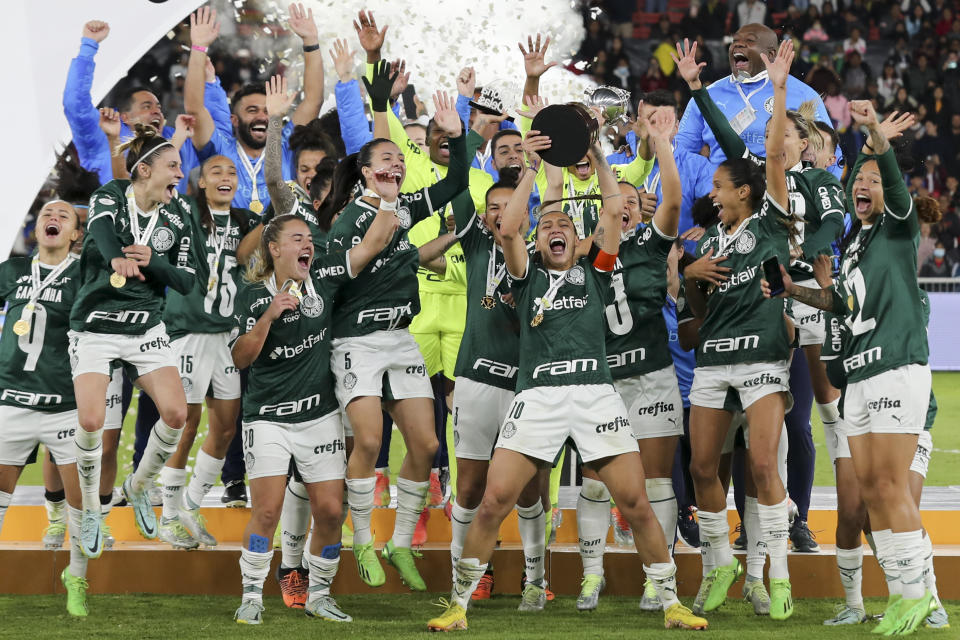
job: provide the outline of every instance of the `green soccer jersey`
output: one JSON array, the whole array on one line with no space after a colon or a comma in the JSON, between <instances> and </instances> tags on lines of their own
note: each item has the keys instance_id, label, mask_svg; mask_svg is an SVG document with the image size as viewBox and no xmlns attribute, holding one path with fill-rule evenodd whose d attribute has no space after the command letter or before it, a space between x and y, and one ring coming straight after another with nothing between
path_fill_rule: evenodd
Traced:
<instances>
[{"instance_id":1,"label":"green soccer jersey","mask_svg":"<svg viewBox=\"0 0 960 640\"><path fill-rule=\"evenodd\" d=\"M503 253L470 201L463 208L455 207L456 231L466 262L467 286L466 291L467 301L466 322L454 375L512 391L516 388L519 359L519 319L512 299L510 282Z\"/></svg>"},{"instance_id":2,"label":"green soccer jersey","mask_svg":"<svg viewBox=\"0 0 960 640\"><path fill-rule=\"evenodd\" d=\"M236 251L244 235L257 221L255 214L244 209L235 209L233 214L227 211L210 211L215 233L210 233L195 216L193 221L208 276L206 282L200 282L185 295L173 289L168 290L163 318L169 337L174 340L189 333L218 333L230 331L235 325L234 310L242 268L237 262ZM212 277L216 263L215 279Z\"/></svg>"},{"instance_id":3,"label":"green soccer jersey","mask_svg":"<svg viewBox=\"0 0 960 640\"><path fill-rule=\"evenodd\" d=\"M334 381L330 366L330 352L334 297L337 291L352 278L347 252L320 256L313 264L311 277L317 300L309 304L307 287L301 287L304 297L296 310L287 310L272 323L267 337L259 354L249 368L248 386L243 397L243 418L244 422L263 421L286 423L300 423L316 419L338 410L338 403L334 393ZM236 333L234 340L251 330L270 305L281 284L271 278L264 281L247 284L241 290L237 300Z\"/></svg>"},{"instance_id":4,"label":"green soccer jersey","mask_svg":"<svg viewBox=\"0 0 960 640\"><path fill-rule=\"evenodd\" d=\"M850 332L849 343L845 346L842 365L849 382L862 381L888 370L910 364L926 364L928 359L928 345L922 304L916 275L918 224L917 213L892 150L878 156L860 155L851 175L856 176L861 165L869 159L876 159L880 170L884 197L884 210L871 225L866 225L844 251L834 293L833 312L844 317L844 321Z\"/></svg>"},{"instance_id":5,"label":"green soccer jersey","mask_svg":"<svg viewBox=\"0 0 960 640\"><path fill-rule=\"evenodd\" d=\"M535 253L528 261L523 279L513 279L512 290L520 322L518 392L532 387L601 384L612 384L612 377L607 363L604 336L604 311L610 288L610 273L597 271L586 257L580 258L573 267L565 271L546 270Z\"/></svg>"},{"instance_id":6,"label":"green soccer jersey","mask_svg":"<svg viewBox=\"0 0 960 640\"><path fill-rule=\"evenodd\" d=\"M775 256L785 265L788 253L789 215L767 195L758 211L742 222L735 232L728 234L721 223L707 230L696 250L696 257L701 257L712 248L714 257L726 256L723 266L730 268L729 279L719 286L706 288L706 314L699 333L700 341L696 354L697 366L708 366L785 360L789 355L789 343L783 316L784 306L782 298L764 299L761 289L761 262Z\"/></svg>"},{"instance_id":7,"label":"green soccer jersey","mask_svg":"<svg viewBox=\"0 0 960 640\"><path fill-rule=\"evenodd\" d=\"M70 325L72 330L109 334L140 335L161 322L165 288L169 286L183 294L207 281L208 276L198 252L199 237L192 223L192 212L196 205L180 195L175 195L170 203L158 205L158 216L154 228L144 242L152 249L149 265L140 269L145 281L129 277L121 287L111 286L111 258L123 256L119 248L134 244L131 216L132 186L129 180L114 180L98 188L91 198L81 260L82 286L71 314ZM134 206L141 233L148 231L151 216Z\"/></svg>"},{"instance_id":8,"label":"green soccer jersey","mask_svg":"<svg viewBox=\"0 0 960 640\"><path fill-rule=\"evenodd\" d=\"M666 259L671 249L674 238L665 237L653 222L621 242L615 270L611 279L613 302L606 306L606 340L607 362L615 379L641 375L662 369L673 362L668 346L669 337L662 309L667 296Z\"/></svg>"},{"instance_id":9,"label":"green soccer jersey","mask_svg":"<svg viewBox=\"0 0 960 640\"><path fill-rule=\"evenodd\" d=\"M70 312L81 284L80 261L73 255L63 270L41 291L29 322L29 327L25 335L17 335L14 331L15 324L24 318L24 312L33 291L32 258L13 257L0 265L0 308L6 302L7 308L4 329L0 337L0 404L47 412L60 412L76 409L68 346L68 336ZM42 285L57 265L44 265L39 265L39 280Z\"/></svg>"}]
</instances>

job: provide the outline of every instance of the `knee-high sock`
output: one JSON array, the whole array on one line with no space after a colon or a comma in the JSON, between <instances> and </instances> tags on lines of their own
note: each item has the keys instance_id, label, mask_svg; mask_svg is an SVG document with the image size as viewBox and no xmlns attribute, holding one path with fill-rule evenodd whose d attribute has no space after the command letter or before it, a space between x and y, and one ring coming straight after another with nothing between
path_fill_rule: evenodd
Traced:
<instances>
[{"instance_id":1,"label":"knee-high sock","mask_svg":"<svg viewBox=\"0 0 960 640\"><path fill-rule=\"evenodd\" d=\"M73 508L67 505L67 515L69 519L70 554L69 571L70 575L77 577L86 577L88 558L82 553L79 539L82 519L82 510Z\"/></svg>"},{"instance_id":2,"label":"knee-high sock","mask_svg":"<svg viewBox=\"0 0 960 640\"><path fill-rule=\"evenodd\" d=\"M653 511L662 529L667 546L668 554L672 556L677 524L678 507L673 485L671 478L647 478L645 482L646 492Z\"/></svg>"},{"instance_id":3,"label":"knee-high sock","mask_svg":"<svg viewBox=\"0 0 960 640\"><path fill-rule=\"evenodd\" d=\"M678 603L676 587L676 566L672 559L667 563L655 563L649 566L644 565L643 568L647 578L653 583L659 599L664 610Z\"/></svg>"},{"instance_id":4,"label":"knee-high sock","mask_svg":"<svg viewBox=\"0 0 960 640\"><path fill-rule=\"evenodd\" d=\"M218 459L211 456L201 449L197 452L194 471L186 490L183 494L183 507L189 510L194 510L200 507L204 498L215 484L224 464L224 459Z\"/></svg>"},{"instance_id":5,"label":"knee-high sock","mask_svg":"<svg viewBox=\"0 0 960 640\"><path fill-rule=\"evenodd\" d=\"M64 490L53 492L45 490L44 501L45 508L49 524L57 524L66 522L66 503Z\"/></svg>"},{"instance_id":6,"label":"knee-high sock","mask_svg":"<svg viewBox=\"0 0 960 640\"><path fill-rule=\"evenodd\" d=\"M0 491L0 531L2 531L3 522L6 512L12 501L12 494L7 492Z\"/></svg>"},{"instance_id":7,"label":"knee-high sock","mask_svg":"<svg viewBox=\"0 0 960 640\"><path fill-rule=\"evenodd\" d=\"M304 554L309 568L308 597L308 603L319 597L329 595L331 585L336 575L339 565L341 544L325 546L320 555L315 555L308 553Z\"/></svg>"},{"instance_id":8,"label":"knee-high sock","mask_svg":"<svg viewBox=\"0 0 960 640\"><path fill-rule=\"evenodd\" d=\"M544 586L544 568L546 515L542 507L542 503L538 500L534 505L527 507L516 506L518 514L518 526L525 558L525 571L527 582L540 586Z\"/></svg>"},{"instance_id":9,"label":"knee-high sock","mask_svg":"<svg viewBox=\"0 0 960 640\"><path fill-rule=\"evenodd\" d=\"M932 542L928 533L926 531L923 539L924 555L924 583L927 589L929 589L938 603L940 602L937 587L933 561L934 556Z\"/></svg>"},{"instance_id":10,"label":"knee-high sock","mask_svg":"<svg viewBox=\"0 0 960 640\"><path fill-rule=\"evenodd\" d=\"M280 518L282 543L281 553L282 557L280 565L284 568L293 568L302 566L307 535L310 525L311 514L309 497L303 484L291 478L287 486Z\"/></svg>"},{"instance_id":11,"label":"knee-high sock","mask_svg":"<svg viewBox=\"0 0 960 640\"><path fill-rule=\"evenodd\" d=\"M772 579L789 578L789 574L787 558L787 544L789 531L787 497L780 504L772 505L758 504L759 520L762 538L766 545L767 553L770 559L769 577Z\"/></svg>"},{"instance_id":12,"label":"knee-high sock","mask_svg":"<svg viewBox=\"0 0 960 640\"><path fill-rule=\"evenodd\" d=\"M182 430L165 424L161 419L154 426L151 432L142 458L139 465L133 475L132 486L135 491L141 491L150 486L163 467L166 461L176 450Z\"/></svg>"},{"instance_id":13,"label":"knee-high sock","mask_svg":"<svg viewBox=\"0 0 960 640\"><path fill-rule=\"evenodd\" d=\"M873 530L873 538L875 545L875 552L877 560L884 574L888 587L889 596L902 595L903 591L897 559L897 550L891 529Z\"/></svg>"},{"instance_id":14,"label":"knee-high sock","mask_svg":"<svg viewBox=\"0 0 960 640\"><path fill-rule=\"evenodd\" d=\"M102 451L102 428L95 431L87 431L79 427L76 432L75 439L77 457L76 461L82 498L82 506L85 511L100 511L99 491Z\"/></svg>"},{"instance_id":15,"label":"knee-high sock","mask_svg":"<svg viewBox=\"0 0 960 640\"><path fill-rule=\"evenodd\" d=\"M466 609L472 594L483 575L487 566L486 564L481 564L477 558L461 558L455 567L455 577L452 590L451 601Z\"/></svg>"},{"instance_id":16,"label":"knee-high sock","mask_svg":"<svg viewBox=\"0 0 960 640\"><path fill-rule=\"evenodd\" d=\"M583 566L584 575L604 575L603 566L603 559L607 534L610 524L610 495L605 485L600 481L584 477L577 503L578 544Z\"/></svg>"},{"instance_id":17,"label":"knee-high sock","mask_svg":"<svg viewBox=\"0 0 960 640\"><path fill-rule=\"evenodd\" d=\"M907 600L922 598L925 590L924 575L924 565L925 553L922 528L914 531L902 532L892 534L897 555L897 565L900 571L903 598Z\"/></svg>"},{"instance_id":18,"label":"knee-high sock","mask_svg":"<svg viewBox=\"0 0 960 640\"><path fill-rule=\"evenodd\" d=\"M372 540L371 525L370 526L372 508L374 503L375 477L351 478L346 479L347 494L354 534L354 545L360 545L366 544Z\"/></svg>"},{"instance_id":19,"label":"knee-high sock","mask_svg":"<svg viewBox=\"0 0 960 640\"><path fill-rule=\"evenodd\" d=\"M763 571L766 558L766 543L761 534L762 530L760 522L758 499L755 497L747 496L745 500L744 519L743 526L747 533L746 580L763 580Z\"/></svg>"},{"instance_id":20,"label":"knee-high sock","mask_svg":"<svg viewBox=\"0 0 960 640\"><path fill-rule=\"evenodd\" d=\"M430 485L429 481L417 482L398 476L397 483L397 504L395 525L392 540L395 547L410 548L412 544L412 538L418 521L426 503Z\"/></svg>"},{"instance_id":21,"label":"knee-high sock","mask_svg":"<svg viewBox=\"0 0 960 640\"><path fill-rule=\"evenodd\" d=\"M845 594L846 603L849 608L864 611L864 606L861 587L862 579L863 550L862 545L854 549L844 549L837 547L836 552L837 563L841 581Z\"/></svg>"},{"instance_id":22,"label":"knee-high sock","mask_svg":"<svg viewBox=\"0 0 960 640\"><path fill-rule=\"evenodd\" d=\"M262 593L263 585L270 569L270 565L273 555L272 551L260 553L252 551L244 547L242 548L239 562L242 576L243 592L243 599L262 602Z\"/></svg>"},{"instance_id":23,"label":"knee-high sock","mask_svg":"<svg viewBox=\"0 0 960 640\"><path fill-rule=\"evenodd\" d=\"M187 474L186 469L180 469L164 466L159 473L160 482L162 487L163 504L162 507L162 519L168 521L179 518L179 512L182 501L182 494L186 479Z\"/></svg>"},{"instance_id":24,"label":"knee-high sock","mask_svg":"<svg viewBox=\"0 0 960 640\"><path fill-rule=\"evenodd\" d=\"M729 539L729 525L726 512L708 512L701 509L698 513L701 535L701 542L706 541L709 545L709 554L714 568L730 565L734 561Z\"/></svg>"},{"instance_id":25,"label":"knee-high sock","mask_svg":"<svg viewBox=\"0 0 960 640\"><path fill-rule=\"evenodd\" d=\"M454 500L452 507L451 518L451 528L452 532L450 549L452 565L455 573L456 566L461 557L464 543L468 529L479 508L467 509L462 507Z\"/></svg>"}]
</instances>

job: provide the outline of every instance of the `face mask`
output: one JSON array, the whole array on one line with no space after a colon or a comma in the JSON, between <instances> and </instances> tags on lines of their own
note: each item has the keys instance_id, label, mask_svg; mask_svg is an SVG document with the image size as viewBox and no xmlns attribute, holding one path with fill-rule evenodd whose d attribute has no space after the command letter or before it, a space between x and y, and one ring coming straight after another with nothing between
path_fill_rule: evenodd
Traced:
<instances>
[{"instance_id":1,"label":"face mask","mask_svg":"<svg viewBox=\"0 0 960 640\"><path fill-rule=\"evenodd\" d=\"M942 259L945 255L945 249L943 248L936 248L933 252L934 257L937 258Z\"/></svg>"}]
</instances>

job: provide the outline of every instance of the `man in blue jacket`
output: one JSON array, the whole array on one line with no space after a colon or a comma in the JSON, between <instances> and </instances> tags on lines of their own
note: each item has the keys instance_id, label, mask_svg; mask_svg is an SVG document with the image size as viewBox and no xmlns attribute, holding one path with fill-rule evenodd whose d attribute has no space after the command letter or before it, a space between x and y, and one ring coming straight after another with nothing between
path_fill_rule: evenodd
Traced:
<instances>
[{"instance_id":1,"label":"man in blue jacket","mask_svg":"<svg viewBox=\"0 0 960 640\"><path fill-rule=\"evenodd\" d=\"M740 28L734 35L729 51L729 62L732 73L707 87L711 97L752 152L763 157L766 125L773 110L773 90L760 54L766 54L771 60L776 53L779 43L774 31L762 24L749 24ZM710 148L709 160L715 167L726 158L714 135L704 120L696 104L691 100L681 120L675 142L676 148L697 154L705 144ZM829 124L831 119L820 97L815 90L791 75L787 82L787 109L797 109L801 103L811 100L817 104L817 119ZM840 167L841 150L837 147L838 163L828 169L838 177L843 173Z\"/></svg>"}]
</instances>

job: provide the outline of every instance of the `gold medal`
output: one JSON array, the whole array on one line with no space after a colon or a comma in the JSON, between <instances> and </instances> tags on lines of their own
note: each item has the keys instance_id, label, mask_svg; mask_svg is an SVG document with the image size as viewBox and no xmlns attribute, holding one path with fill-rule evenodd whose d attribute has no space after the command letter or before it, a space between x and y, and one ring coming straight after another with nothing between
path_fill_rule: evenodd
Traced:
<instances>
[{"instance_id":1,"label":"gold medal","mask_svg":"<svg viewBox=\"0 0 960 640\"><path fill-rule=\"evenodd\" d=\"M126 282L126 278L122 275L116 272L111 274L109 281L111 285L115 288L122 288Z\"/></svg>"},{"instance_id":2,"label":"gold medal","mask_svg":"<svg viewBox=\"0 0 960 640\"><path fill-rule=\"evenodd\" d=\"M21 319L16 321L13 327L13 331L16 335L21 336L25 335L29 332L30 328L30 323L25 320Z\"/></svg>"},{"instance_id":3,"label":"gold medal","mask_svg":"<svg viewBox=\"0 0 960 640\"><path fill-rule=\"evenodd\" d=\"M249 206L249 210L257 214L261 214L265 208L262 203L259 199L255 199L250 202Z\"/></svg>"},{"instance_id":4,"label":"gold medal","mask_svg":"<svg viewBox=\"0 0 960 640\"><path fill-rule=\"evenodd\" d=\"M851 311L853 311L854 307L854 298L851 294L851 296L848 296L847 303L850 310Z\"/></svg>"},{"instance_id":5,"label":"gold medal","mask_svg":"<svg viewBox=\"0 0 960 640\"><path fill-rule=\"evenodd\" d=\"M482 307L489 310L494 308L496 305L495 299L491 296L487 295L482 297L481 302Z\"/></svg>"},{"instance_id":6,"label":"gold medal","mask_svg":"<svg viewBox=\"0 0 960 640\"><path fill-rule=\"evenodd\" d=\"M295 282L289 287L288 293L292 295L298 299L298 301L302 301L303 295L300 290L299 286Z\"/></svg>"},{"instance_id":7,"label":"gold medal","mask_svg":"<svg viewBox=\"0 0 960 640\"><path fill-rule=\"evenodd\" d=\"M544 318L543 312L538 312L530 322L531 327L535 327L539 326L542 322Z\"/></svg>"}]
</instances>

